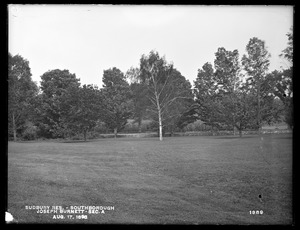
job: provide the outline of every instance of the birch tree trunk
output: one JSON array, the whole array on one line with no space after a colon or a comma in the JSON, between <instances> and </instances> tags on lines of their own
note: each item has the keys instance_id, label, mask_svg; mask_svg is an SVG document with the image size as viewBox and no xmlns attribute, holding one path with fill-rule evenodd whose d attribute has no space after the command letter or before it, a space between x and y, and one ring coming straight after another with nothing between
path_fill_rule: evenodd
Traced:
<instances>
[{"instance_id":1,"label":"birch tree trunk","mask_svg":"<svg viewBox=\"0 0 300 230\"><path fill-rule=\"evenodd\" d=\"M162 124L161 111L162 110L158 109L158 113L159 123L159 140L162 141L163 139L162 128Z\"/></svg>"},{"instance_id":2,"label":"birch tree trunk","mask_svg":"<svg viewBox=\"0 0 300 230\"><path fill-rule=\"evenodd\" d=\"M157 93L156 87L155 86L155 91L156 103L158 112L159 128L159 140L162 141L163 139L162 120L162 111L159 100L159 97Z\"/></svg>"}]
</instances>

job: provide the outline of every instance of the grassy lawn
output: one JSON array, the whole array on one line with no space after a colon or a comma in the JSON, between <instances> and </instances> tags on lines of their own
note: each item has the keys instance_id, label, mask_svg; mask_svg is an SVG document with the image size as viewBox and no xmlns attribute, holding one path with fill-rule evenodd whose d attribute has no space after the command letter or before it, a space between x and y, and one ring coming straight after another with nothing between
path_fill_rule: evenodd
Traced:
<instances>
[{"instance_id":1,"label":"grassy lawn","mask_svg":"<svg viewBox=\"0 0 300 230\"><path fill-rule=\"evenodd\" d=\"M19 223L105 223L208 224L292 224L292 134L287 134L274 135L248 136L241 138L229 136L207 137L179 137L167 138L161 143L155 138L131 138L103 139L84 142L65 143L61 142L30 142L8 143L8 209ZM40 214L33 210L25 210L26 205L39 205L48 206L57 205L65 207L73 205L114 206L114 210L105 212L105 214L89 214L87 220L71 219L55 220L52 214ZM253 215L248 212L252 210L263 210L263 215Z\"/></svg>"}]
</instances>

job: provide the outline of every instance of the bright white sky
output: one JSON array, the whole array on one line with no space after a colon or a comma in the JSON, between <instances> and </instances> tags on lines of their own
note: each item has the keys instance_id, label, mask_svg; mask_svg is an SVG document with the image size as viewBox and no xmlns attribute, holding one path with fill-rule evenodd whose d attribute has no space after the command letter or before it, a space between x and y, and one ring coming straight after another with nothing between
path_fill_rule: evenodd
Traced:
<instances>
[{"instance_id":1,"label":"bright white sky","mask_svg":"<svg viewBox=\"0 0 300 230\"><path fill-rule=\"evenodd\" d=\"M138 67L141 54L147 54L152 50L158 51L161 56L165 55L168 62L173 62L175 67L192 83L196 79L198 69L202 67L205 62L213 63L217 49L223 47L228 50L238 49L241 58L245 51L246 45L253 36L265 41L271 56L270 71L287 67L287 62L278 56L287 46L287 34L293 24L293 8L289 6L134 6L86 5L9 5L9 52L13 55L19 54L29 61L33 80L39 83L41 75L49 70L58 69L67 69L79 78L82 84L95 84L102 87L102 71L115 66L125 73L131 66Z\"/></svg>"}]
</instances>

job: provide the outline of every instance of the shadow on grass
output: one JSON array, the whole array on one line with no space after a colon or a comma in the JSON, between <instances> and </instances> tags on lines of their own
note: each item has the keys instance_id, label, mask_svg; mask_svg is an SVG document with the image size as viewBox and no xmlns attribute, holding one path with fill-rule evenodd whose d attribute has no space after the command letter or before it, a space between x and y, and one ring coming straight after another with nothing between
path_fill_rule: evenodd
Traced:
<instances>
[{"instance_id":1,"label":"shadow on grass","mask_svg":"<svg viewBox=\"0 0 300 230\"><path fill-rule=\"evenodd\" d=\"M132 137L118 136L117 138L111 137L103 137L94 139L82 140L57 139L48 139L30 140L24 141L26 140L20 140L15 143L29 143L27 144L34 143L67 143L92 143L106 141L138 141L136 142L143 141L159 141L158 137ZM247 134L249 135L244 135L241 137L238 135L233 136L233 135L223 135L217 136L219 135L213 136L209 135L197 136L176 136L176 135L172 137L170 136L164 136L164 141L165 141L177 138L202 138L207 139L205 138L212 139L210 138L217 139L248 139L259 138L259 134ZM266 134L262 134L263 137L272 136L272 138L277 139L293 139L293 135L289 133L285 134L286 133L280 134L274 134L268 133Z\"/></svg>"},{"instance_id":2,"label":"shadow on grass","mask_svg":"<svg viewBox=\"0 0 300 230\"><path fill-rule=\"evenodd\" d=\"M281 135L277 137L274 138L277 139L293 139L293 136L291 135L284 135L286 136Z\"/></svg>"},{"instance_id":3,"label":"shadow on grass","mask_svg":"<svg viewBox=\"0 0 300 230\"><path fill-rule=\"evenodd\" d=\"M60 139L51 139L35 140L27 140L29 141L21 140L14 143L26 143L30 144L35 143L82 143L97 142L103 139L103 138L101 139L92 139L84 141L85 140L68 140L64 139L66 140Z\"/></svg>"},{"instance_id":4,"label":"shadow on grass","mask_svg":"<svg viewBox=\"0 0 300 230\"><path fill-rule=\"evenodd\" d=\"M230 135L226 136L213 136L217 139L245 139L258 138L261 136L257 134L252 134L250 135L244 135L241 137L237 135L237 136ZM260 135L262 136L260 137L268 137L276 139L292 139L293 137L292 135L288 133L276 134L269 133L265 133Z\"/></svg>"},{"instance_id":5,"label":"shadow on grass","mask_svg":"<svg viewBox=\"0 0 300 230\"><path fill-rule=\"evenodd\" d=\"M213 136L217 139L243 139L252 138L256 138L260 136L256 135L243 135L242 137L238 136Z\"/></svg>"},{"instance_id":6,"label":"shadow on grass","mask_svg":"<svg viewBox=\"0 0 300 230\"><path fill-rule=\"evenodd\" d=\"M110 141L114 142L114 141L118 142L127 141L138 141L136 142L145 141L158 141L160 140L156 137L143 137L139 138L135 137L119 137L115 138L103 138L87 140L88 141L80 140L68 140L60 141L60 143L81 143L98 142L103 141L105 142Z\"/></svg>"},{"instance_id":7,"label":"shadow on grass","mask_svg":"<svg viewBox=\"0 0 300 230\"><path fill-rule=\"evenodd\" d=\"M61 143L82 143L95 142L95 140L85 140L87 141L83 140L64 140L62 141L58 141ZM99 141L98 139L97 141Z\"/></svg>"}]
</instances>

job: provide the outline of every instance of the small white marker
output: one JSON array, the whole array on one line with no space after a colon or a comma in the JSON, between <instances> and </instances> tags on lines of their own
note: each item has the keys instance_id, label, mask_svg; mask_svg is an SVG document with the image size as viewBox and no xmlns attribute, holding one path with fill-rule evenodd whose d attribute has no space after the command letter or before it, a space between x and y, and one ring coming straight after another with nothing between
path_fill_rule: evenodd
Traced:
<instances>
[{"instance_id":1,"label":"small white marker","mask_svg":"<svg viewBox=\"0 0 300 230\"><path fill-rule=\"evenodd\" d=\"M5 212L5 221L8 223L12 222L14 219L12 215L8 212Z\"/></svg>"}]
</instances>

